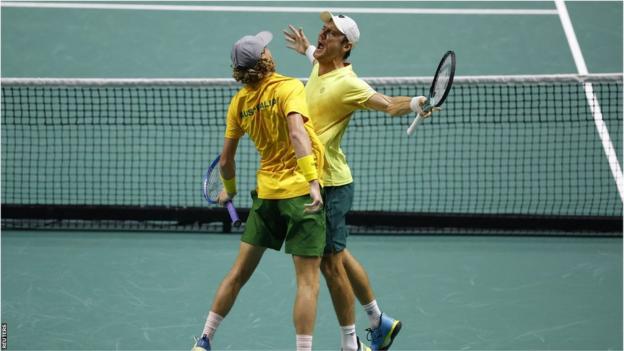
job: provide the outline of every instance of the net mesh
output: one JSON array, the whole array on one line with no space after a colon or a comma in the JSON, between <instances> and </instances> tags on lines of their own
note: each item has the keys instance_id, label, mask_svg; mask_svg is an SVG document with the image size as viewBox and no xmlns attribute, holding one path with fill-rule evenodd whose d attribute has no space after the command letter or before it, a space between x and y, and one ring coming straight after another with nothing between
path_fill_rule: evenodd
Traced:
<instances>
[{"instance_id":1,"label":"net mesh","mask_svg":"<svg viewBox=\"0 0 624 351\"><path fill-rule=\"evenodd\" d=\"M622 202L610 164L622 159L622 75L587 77L457 77L442 111L429 119L410 138L404 133L413 117L391 118L374 111L357 111L341 143L352 169L356 191L353 212L374 212L378 215L431 213L458 214L474 217L506 214L536 216L619 217L622 213ZM207 207L201 192L203 173L222 146L228 102L240 86L228 80L193 80L171 81L144 80L2 80L2 209L9 205L157 207L170 208L190 208ZM255 187L255 171L259 163L256 150L246 136L240 143L236 160L239 195L234 201L238 209L250 208L251 200L246 194ZM391 96L425 95L430 83L428 79L367 79L378 92ZM606 154L602 146L607 136L615 147L615 159ZM608 135L596 128L597 112L608 128ZM595 99L587 101L587 84L592 86ZM14 221L3 216L3 226L15 227Z\"/></svg>"}]
</instances>

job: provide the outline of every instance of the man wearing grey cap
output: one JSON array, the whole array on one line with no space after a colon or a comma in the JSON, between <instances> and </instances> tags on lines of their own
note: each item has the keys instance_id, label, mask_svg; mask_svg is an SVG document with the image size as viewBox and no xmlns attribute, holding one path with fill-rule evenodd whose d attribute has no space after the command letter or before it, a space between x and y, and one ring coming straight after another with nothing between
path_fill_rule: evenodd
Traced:
<instances>
[{"instance_id":1,"label":"man wearing grey cap","mask_svg":"<svg viewBox=\"0 0 624 351\"><path fill-rule=\"evenodd\" d=\"M270 50L266 47L273 37L270 32L261 32L253 36L249 35L242 38L233 45L231 56L234 79L245 84L231 100L228 110L224 142L219 166L224 188L219 197L219 203L224 204L236 195L235 156L239 139L246 133L254 143L260 156L260 167L257 172L257 187L252 193L252 205L241 240L239 254L233 266L217 290L200 339L196 341L193 351L210 350L216 330L233 305L240 290L252 275L267 247L279 251L284 244L286 253L292 255L297 279L297 287L293 315L293 319L296 332L296 350L301 351L311 351L319 286L319 267L325 243L325 216L320 187L320 176L324 161L323 148L311 125L303 84L298 80L275 73L275 67Z\"/></svg>"},{"instance_id":2,"label":"man wearing grey cap","mask_svg":"<svg viewBox=\"0 0 624 351\"><path fill-rule=\"evenodd\" d=\"M288 46L299 53L306 55L314 66L305 89L312 120L318 136L325 147L326 161L323 176L327 224L327 240L325 254L321 263L321 269L327 283L341 329L342 345L343 350L354 351L367 348L355 335L354 293L365 309L370 321L369 338L372 350L388 350L401 328L401 322L381 312L365 270L346 248L348 233L345 217L352 205L354 192L352 174L340 145L342 137L354 112L359 109L371 109L388 113L393 116L403 115L413 111L421 113L426 97L391 97L378 93L356 75L347 59L359 40L360 32L356 22L348 16L331 14L327 11L320 13L324 24L318 36L317 47L310 44L301 28L297 29L291 25L284 33Z\"/></svg>"}]
</instances>

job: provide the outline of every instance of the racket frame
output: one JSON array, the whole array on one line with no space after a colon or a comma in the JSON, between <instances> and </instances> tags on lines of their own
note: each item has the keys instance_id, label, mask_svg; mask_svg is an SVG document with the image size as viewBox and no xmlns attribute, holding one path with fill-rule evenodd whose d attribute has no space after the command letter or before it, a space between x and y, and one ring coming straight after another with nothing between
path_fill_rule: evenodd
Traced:
<instances>
[{"instance_id":1,"label":"racket frame","mask_svg":"<svg viewBox=\"0 0 624 351\"><path fill-rule=\"evenodd\" d=\"M218 205L218 202L214 199L210 198L208 194L208 183L212 174L212 172L219 171L218 166L220 159L220 154L211 162L204 176L202 184L202 193L204 197L207 202L214 205ZM241 225L241 221L235 208L232 201L227 201L225 204L233 226L238 227ZM223 186L221 183L221 189Z\"/></svg>"},{"instance_id":2,"label":"racket frame","mask_svg":"<svg viewBox=\"0 0 624 351\"><path fill-rule=\"evenodd\" d=\"M456 62L455 55L454 51L450 50L445 53L445 54L440 61L437 68L432 82L429 90L429 94L425 103L423 107L423 112L428 112L435 107L440 107L447 97L451 89L455 73ZM451 65L450 72L447 86L441 98L436 101L434 105L430 104L431 99L435 91L435 86L437 82L443 66L446 60L450 55ZM407 130L407 135L412 135L418 125L424 121L425 117L424 117L417 112L417 116Z\"/></svg>"}]
</instances>

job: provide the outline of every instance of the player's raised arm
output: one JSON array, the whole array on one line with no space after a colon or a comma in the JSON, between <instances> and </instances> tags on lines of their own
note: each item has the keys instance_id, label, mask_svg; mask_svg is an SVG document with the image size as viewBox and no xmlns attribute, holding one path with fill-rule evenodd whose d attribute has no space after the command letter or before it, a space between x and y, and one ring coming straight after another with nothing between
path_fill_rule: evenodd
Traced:
<instances>
[{"instance_id":1,"label":"player's raised arm","mask_svg":"<svg viewBox=\"0 0 624 351\"><path fill-rule=\"evenodd\" d=\"M315 46L311 45L304 33L303 28L296 28L292 25L289 25L289 30L283 30L287 44L287 47L292 49L298 53L307 56L308 59L313 65L316 60L313 55L316 48Z\"/></svg>"}]
</instances>

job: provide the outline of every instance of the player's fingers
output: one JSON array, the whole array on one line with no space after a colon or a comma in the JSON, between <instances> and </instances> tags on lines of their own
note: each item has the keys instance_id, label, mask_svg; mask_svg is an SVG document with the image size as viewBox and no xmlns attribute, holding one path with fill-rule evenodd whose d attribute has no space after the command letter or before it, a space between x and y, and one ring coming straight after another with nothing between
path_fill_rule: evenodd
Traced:
<instances>
[{"instance_id":1,"label":"player's fingers","mask_svg":"<svg viewBox=\"0 0 624 351\"><path fill-rule=\"evenodd\" d=\"M303 204L303 207L306 208L313 208L318 207L321 202L317 200L315 201L310 202L312 203L307 204Z\"/></svg>"},{"instance_id":2,"label":"player's fingers","mask_svg":"<svg viewBox=\"0 0 624 351\"><path fill-rule=\"evenodd\" d=\"M304 213L309 214L318 213L320 211L320 207L309 207L304 209Z\"/></svg>"},{"instance_id":3,"label":"player's fingers","mask_svg":"<svg viewBox=\"0 0 624 351\"><path fill-rule=\"evenodd\" d=\"M290 39L294 39L294 36L292 35L293 34L285 30L283 30L283 34L284 34L286 38Z\"/></svg>"},{"instance_id":4,"label":"player's fingers","mask_svg":"<svg viewBox=\"0 0 624 351\"><path fill-rule=\"evenodd\" d=\"M322 201L318 200L308 204L304 204L304 212L307 213L316 213L316 212L320 211L323 205Z\"/></svg>"},{"instance_id":5,"label":"player's fingers","mask_svg":"<svg viewBox=\"0 0 624 351\"><path fill-rule=\"evenodd\" d=\"M437 112L441 110L441 108L435 107L434 107L425 113L421 115L423 115L423 117L427 118L432 116L434 112Z\"/></svg>"},{"instance_id":6,"label":"player's fingers","mask_svg":"<svg viewBox=\"0 0 624 351\"><path fill-rule=\"evenodd\" d=\"M229 194L223 190L217 197L217 201L216 201L219 205L223 206L229 201L233 198L234 195L230 194Z\"/></svg>"},{"instance_id":7,"label":"player's fingers","mask_svg":"<svg viewBox=\"0 0 624 351\"><path fill-rule=\"evenodd\" d=\"M422 105L418 105L416 108L416 113L419 115L425 116L426 112L423 110Z\"/></svg>"},{"instance_id":8,"label":"player's fingers","mask_svg":"<svg viewBox=\"0 0 624 351\"><path fill-rule=\"evenodd\" d=\"M289 29L291 30L293 37L298 37L300 35L298 30L292 25L289 25Z\"/></svg>"}]
</instances>

